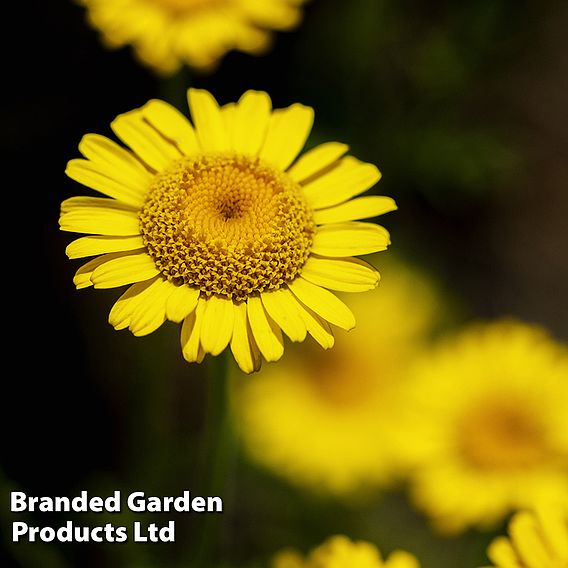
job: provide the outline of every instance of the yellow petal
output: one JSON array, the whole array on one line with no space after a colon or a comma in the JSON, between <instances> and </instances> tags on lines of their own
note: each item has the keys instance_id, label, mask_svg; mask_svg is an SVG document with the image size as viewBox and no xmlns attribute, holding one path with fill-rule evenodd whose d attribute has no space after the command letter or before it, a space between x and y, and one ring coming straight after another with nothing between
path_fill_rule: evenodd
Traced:
<instances>
[{"instance_id":1,"label":"yellow petal","mask_svg":"<svg viewBox=\"0 0 568 568\"><path fill-rule=\"evenodd\" d=\"M83 185L126 204L139 208L143 203L151 180L138 184L132 184L126 185L123 181L118 181L109 175L108 167L99 164L88 160L78 159L73 159L68 162L65 172L67 176Z\"/></svg>"},{"instance_id":2,"label":"yellow petal","mask_svg":"<svg viewBox=\"0 0 568 568\"><path fill-rule=\"evenodd\" d=\"M380 277L379 273L369 264L359 259L353 258L333 259L335 258L320 258L312 255L308 259L302 268L301 277L317 285L334 290L348 292L364 292L375 288L378 284Z\"/></svg>"},{"instance_id":3,"label":"yellow petal","mask_svg":"<svg viewBox=\"0 0 568 568\"><path fill-rule=\"evenodd\" d=\"M261 297L262 303L268 314L274 321L291 340L297 342L303 341L306 336L307 330L298 308L297 302L293 294L286 288L282 288L269 292L261 293Z\"/></svg>"},{"instance_id":4,"label":"yellow petal","mask_svg":"<svg viewBox=\"0 0 568 568\"><path fill-rule=\"evenodd\" d=\"M166 305L168 297L172 292L174 287L170 282L161 278L157 278L150 286L143 302L133 310L129 326L131 332L138 337L150 334L161 326L166 320Z\"/></svg>"},{"instance_id":5,"label":"yellow petal","mask_svg":"<svg viewBox=\"0 0 568 568\"><path fill-rule=\"evenodd\" d=\"M252 296L248 298L247 307L247 311L251 329L259 349L262 354L267 361L277 361L282 357L284 350L284 342L281 330L271 317L267 314L262 304L260 297Z\"/></svg>"},{"instance_id":6,"label":"yellow petal","mask_svg":"<svg viewBox=\"0 0 568 568\"><path fill-rule=\"evenodd\" d=\"M233 138L235 121L236 109L236 103L228 103L220 108L221 113L223 121L225 126L227 138L227 143L229 148L233 150L235 149L234 147Z\"/></svg>"},{"instance_id":7,"label":"yellow petal","mask_svg":"<svg viewBox=\"0 0 568 568\"><path fill-rule=\"evenodd\" d=\"M266 137L271 111L271 99L265 92L253 91L247 91L240 99L235 111L233 124L234 124L232 140L234 149L239 153L247 155L257 155Z\"/></svg>"},{"instance_id":8,"label":"yellow petal","mask_svg":"<svg viewBox=\"0 0 568 568\"><path fill-rule=\"evenodd\" d=\"M117 330L125 329L129 327L131 320L133 314L138 307L145 304L149 289L161 278L157 275L155 278L145 281L136 283L129 287L114 304L109 315L109 323Z\"/></svg>"},{"instance_id":9,"label":"yellow petal","mask_svg":"<svg viewBox=\"0 0 568 568\"><path fill-rule=\"evenodd\" d=\"M543 568L551 565L551 560L540 535L539 527L534 516L527 512L516 513L509 526L509 532L519 554L527 568Z\"/></svg>"},{"instance_id":10,"label":"yellow petal","mask_svg":"<svg viewBox=\"0 0 568 568\"><path fill-rule=\"evenodd\" d=\"M313 310L298 300L300 307L300 313L309 334L325 349L329 349L333 347L334 343L334 337L333 332L328 322L319 316L313 311Z\"/></svg>"},{"instance_id":11,"label":"yellow petal","mask_svg":"<svg viewBox=\"0 0 568 568\"><path fill-rule=\"evenodd\" d=\"M141 110L144 117L147 121L167 139L172 141L184 155L189 155L198 154L200 150L195 131L187 118L181 112L171 105L161 100L153 99L144 105Z\"/></svg>"},{"instance_id":12,"label":"yellow petal","mask_svg":"<svg viewBox=\"0 0 568 568\"><path fill-rule=\"evenodd\" d=\"M201 362L204 356L204 352L201 347L200 342L200 338L201 326L205 304L205 300L199 300L196 309L187 316L183 323L181 333L181 341L182 353L186 361L191 362Z\"/></svg>"},{"instance_id":13,"label":"yellow petal","mask_svg":"<svg viewBox=\"0 0 568 568\"><path fill-rule=\"evenodd\" d=\"M100 168L100 172L123 184L135 193L140 193L142 200L151 181L153 176L133 154L113 141L103 136L96 134L85 134L79 144L79 151L89 160Z\"/></svg>"},{"instance_id":14,"label":"yellow petal","mask_svg":"<svg viewBox=\"0 0 568 568\"><path fill-rule=\"evenodd\" d=\"M568 509L565 514L562 508L551 503L540 503L538 509L538 518L541 525L543 534L546 536L546 541L551 549L557 557L568 560L568 519L566 516Z\"/></svg>"},{"instance_id":15,"label":"yellow petal","mask_svg":"<svg viewBox=\"0 0 568 568\"><path fill-rule=\"evenodd\" d=\"M351 156L347 156L336 166L324 174L311 181L304 186L304 193L307 200L314 209L329 207L343 202L367 190L377 183L382 175L374 165L362 162Z\"/></svg>"},{"instance_id":16,"label":"yellow petal","mask_svg":"<svg viewBox=\"0 0 568 568\"><path fill-rule=\"evenodd\" d=\"M137 109L120 115L111 123L111 127L117 136L127 145L131 148L136 155L150 167L158 172L168 168L172 161L180 158L181 154L177 147L160 135L145 119L141 110Z\"/></svg>"},{"instance_id":17,"label":"yellow petal","mask_svg":"<svg viewBox=\"0 0 568 568\"><path fill-rule=\"evenodd\" d=\"M295 2L267 2L266 0L256 1L248 1L242 2L243 7L247 15L257 28L264 29L269 29L288 30L294 28L299 22L301 18L301 10L294 6Z\"/></svg>"},{"instance_id":18,"label":"yellow petal","mask_svg":"<svg viewBox=\"0 0 568 568\"><path fill-rule=\"evenodd\" d=\"M341 257L363 255L386 250L391 241L388 231L382 227L371 223L359 222L346 222L319 226L314 237L311 252L322 256Z\"/></svg>"},{"instance_id":19,"label":"yellow petal","mask_svg":"<svg viewBox=\"0 0 568 568\"><path fill-rule=\"evenodd\" d=\"M355 317L349 308L338 298L332 293L327 290L309 282L301 277L300 276L287 285L293 294L303 303L324 319L331 323L344 329L349 330L355 327Z\"/></svg>"},{"instance_id":20,"label":"yellow petal","mask_svg":"<svg viewBox=\"0 0 568 568\"><path fill-rule=\"evenodd\" d=\"M73 283L75 284L77 289L80 289L92 286L91 276L94 270L104 263L112 259L121 257L124 253L110 253L95 258L84 264L77 270L73 279Z\"/></svg>"},{"instance_id":21,"label":"yellow petal","mask_svg":"<svg viewBox=\"0 0 568 568\"><path fill-rule=\"evenodd\" d=\"M206 353L210 353L215 356L220 354L228 345L233 332L234 314L233 304L232 300L219 296L212 296L205 300L205 309L203 314L203 318L201 332L201 345Z\"/></svg>"},{"instance_id":22,"label":"yellow petal","mask_svg":"<svg viewBox=\"0 0 568 568\"><path fill-rule=\"evenodd\" d=\"M520 561L510 543L505 537L498 537L492 541L488 548L488 556L493 563L500 568L518 568L521 566Z\"/></svg>"},{"instance_id":23,"label":"yellow petal","mask_svg":"<svg viewBox=\"0 0 568 568\"><path fill-rule=\"evenodd\" d=\"M74 196L62 201L60 208L62 213L66 213L87 208L104 209L108 209L124 211L128 211L137 214L138 210L136 207L121 202L114 199L86 196Z\"/></svg>"},{"instance_id":24,"label":"yellow petal","mask_svg":"<svg viewBox=\"0 0 568 568\"><path fill-rule=\"evenodd\" d=\"M200 290L184 284L175 287L172 293L167 300L166 309L166 314L168 319L177 323L182 321L196 308L200 295Z\"/></svg>"},{"instance_id":25,"label":"yellow petal","mask_svg":"<svg viewBox=\"0 0 568 568\"><path fill-rule=\"evenodd\" d=\"M254 371L260 370L262 361L262 357L259 349L250 330L250 324L249 326L249 336L251 351L253 358L253 365Z\"/></svg>"},{"instance_id":26,"label":"yellow petal","mask_svg":"<svg viewBox=\"0 0 568 568\"><path fill-rule=\"evenodd\" d=\"M202 149L209 152L222 151L229 149L229 142L223 118L218 104L214 98L209 92L199 89L189 89L188 94L188 100L191 113L197 132L197 138Z\"/></svg>"},{"instance_id":27,"label":"yellow petal","mask_svg":"<svg viewBox=\"0 0 568 568\"><path fill-rule=\"evenodd\" d=\"M262 29L254 27L247 22L234 19L231 23L235 45L241 51L256 55L260 55L264 54L271 44L271 38L269 33Z\"/></svg>"},{"instance_id":28,"label":"yellow petal","mask_svg":"<svg viewBox=\"0 0 568 568\"><path fill-rule=\"evenodd\" d=\"M306 564L303 557L300 553L295 550L291 549L286 549L278 552L274 555L271 561L270 568L305 568Z\"/></svg>"},{"instance_id":29,"label":"yellow petal","mask_svg":"<svg viewBox=\"0 0 568 568\"><path fill-rule=\"evenodd\" d=\"M384 563L384 568L420 568L420 565L417 559L411 554L407 552L403 551L395 550L389 555L387 562Z\"/></svg>"},{"instance_id":30,"label":"yellow petal","mask_svg":"<svg viewBox=\"0 0 568 568\"><path fill-rule=\"evenodd\" d=\"M95 288L102 289L111 288L143 281L155 277L159 272L150 256L145 251L144 253L128 254L114 258L96 268L91 276L91 280Z\"/></svg>"},{"instance_id":31,"label":"yellow petal","mask_svg":"<svg viewBox=\"0 0 568 568\"><path fill-rule=\"evenodd\" d=\"M247 306L245 302L233 305L234 313L234 323L232 336L230 346L235 360L242 371L249 374L260 369L261 360L256 354L254 347L254 338L250 328L247 316Z\"/></svg>"},{"instance_id":32,"label":"yellow petal","mask_svg":"<svg viewBox=\"0 0 568 568\"><path fill-rule=\"evenodd\" d=\"M301 151L305 144L311 130L314 118L314 112L312 108L299 104L295 104L287 108L275 110L270 119L266 139L259 155L274 166L285 171Z\"/></svg>"},{"instance_id":33,"label":"yellow petal","mask_svg":"<svg viewBox=\"0 0 568 568\"><path fill-rule=\"evenodd\" d=\"M140 231L138 213L114 207L101 207L85 206L83 207L75 207L70 211L63 213L59 220L61 230L65 231L90 234L95 234L111 236L130 236L139 235Z\"/></svg>"},{"instance_id":34,"label":"yellow petal","mask_svg":"<svg viewBox=\"0 0 568 568\"><path fill-rule=\"evenodd\" d=\"M396 204L392 198L384 196L366 196L353 199L339 205L328 208L318 210L314 212L314 220L316 224L322 224L343 222L361 219L368 219L396 210L397 208Z\"/></svg>"},{"instance_id":35,"label":"yellow petal","mask_svg":"<svg viewBox=\"0 0 568 568\"><path fill-rule=\"evenodd\" d=\"M335 142L329 142L320 145L303 154L297 161L288 171L288 175L297 182L302 182L326 169L344 155L350 149L347 145Z\"/></svg>"},{"instance_id":36,"label":"yellow petal","mask_svg":"<svg viewBox=\"0 0 568 568\"><path fill-rule=\"evenodd\" d=\"M144 248L144 244L141 236L126 237L86 236L75 240L68 245L66 249L67 256L71 259L80 258L114 252L123 252L132 251Z\"/></svg>"}]
</instances>

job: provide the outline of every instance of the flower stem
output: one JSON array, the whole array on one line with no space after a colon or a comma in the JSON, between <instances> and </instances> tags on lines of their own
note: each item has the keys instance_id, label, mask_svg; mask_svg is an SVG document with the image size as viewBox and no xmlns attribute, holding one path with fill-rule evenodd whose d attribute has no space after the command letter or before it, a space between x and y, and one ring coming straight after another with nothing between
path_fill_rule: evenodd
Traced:
<instances>
[{"instance_id":1,"label":"flower stem","mask_svg":"<svg viewBox=\"0 0 568 568\"><path fill-rule=\"evenodd\" d=\"M191 85L191 73L187 67L182 67L181 69L171 76L163 79L159 82L158 91L158 96L172 105L181 110L185 110L187 106L187 90Z\"/></svg>"},{"instance_id":2,"label":"flower stem","mask_svg":"<svg viewBox=\"0 0 568 568\"><path fill-rule=\"evenodd\" d=\"M218 356L211 358L209 369L209 386L205 427L203 466L201 477L200 494L205 497L212 496L218 496L225 502L230 474L235 456L235 443L229 401L228 357L225 352ZM210 512L199 518L200 524L198 538L196 542L195 568L209 568L217 562L212 557L221 548L226 537L222 530L226 522L226 513L220 515Z\"/></svg>"}]
</instances>

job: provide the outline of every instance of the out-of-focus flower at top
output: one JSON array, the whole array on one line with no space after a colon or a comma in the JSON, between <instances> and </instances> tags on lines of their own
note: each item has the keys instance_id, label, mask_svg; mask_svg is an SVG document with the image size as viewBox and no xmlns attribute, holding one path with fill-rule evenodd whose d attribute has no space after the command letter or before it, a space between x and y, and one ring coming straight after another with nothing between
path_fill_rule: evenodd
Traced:
<instances>
[{"instance_id":1,"label":"out-of-focus flower at top","mask_svg":"<svg viewBox=\"0 0 568 568\"><path fill-rule=\"evenodd\" d=\"M554 340L541 328L513 321L500 321L474 325L444 342L415 366L406 389L406 402L400 421L398 450L409 465L410 492L417 507L431 517L441 531L456 532L472 526L491 527L512 511L531 506L546 494L552 498L565 495L568 488L568 349Z\"/></svg>"},{"instance_id":2,"label":"out-of-focus flower at top","mask_svg":"<svg viewBox=\"0 0 568 568\"><path fill-rule=\"evenodd\" d=\"M288 352L286 358L277 366L269 365L252 380L238 383L235 396L235 415L244 447L251 458L292 483L312 491L344 498L362 497L391 482L396 473L396 464L392 461L391 432L398 424L397 392L409 363L425 345L439 316L441 303L434 285L421 272L389 259L381 266L384 275L379 290L354 297L350 301L359 322L356 329L338 338L332 352L324 353L315 344L308 350Z\"/></svg>"},{"instance_id":3,"label":"out-of-focus flower at top","mask_svg":"<svg viewBox=\"0 0 568 568\"><path fill-rule=\"evenodd\" d=\"M568 568L568 498L563 501L540 503L532 510L517 512L509 523L508 537L500 536L493 540L488 549L488 555L495 568Z\"/></svg>"},{"instance_id":4,"label":"out-of-focus flower at top","mask_svg":"<svg viewBox=\"0 0 568 568\"><path fill-rule=\"evenodd\" d=\"M283 332L293 341L301 342L309 334L326 349L335 343L331 325L350 330L356 323L352 312L331 290L359 292L375 289L380 276L373 266L353 256L385 250L391 242L387 231L377 224L361 221L397 208L392 199L381 196L355 197L373 186L381 178L377 167L346 155L348 146L329 141L298 157L312 128L314 109L298 104L272 111L270 96L263 92L247 91L238 102L220 107L209 92L190 88L188 97L195 128L178 110L162 101L153 100L140 108L116 117L110 127L128 148L96 134L86 134L78 148L85 158L70 160L66 172L68 176L108 197L73 197L62 202L60 222L61 230L88 234L67 246L69 258L95 257L80 268L73 279L77 287L112 288L131 285L112 308L109 321L117 329L129 328L137 337L151 333L166 321L183 322L181 337L183 356L189 362L201 362L206 354L219 355L229 345L240 368L247 373L259 369L262 355L268 361L278 360L284 352Z\"/></svg>"},{"instance_id":5,"label":"out-of-focus flower at top","mask_svg":"<svg viewBox=\"0 0 568 568\"><path fill-rule=\"evenodd\" d=\"M330 538L305 556L293 549L280 551L273 559L270 568L420 568L420 562L411 554L404 551L393 551L387 559L383 559L379 550L374 544L364 541L353 541L341 534Z\"/></svg>"},{"instance_id":6,"label":"out-of-focus flower at top","mask_svg":"<svg viewBox=\"0 0 568 568\"><path fill-rule=\"evenodd\" d=\"M215 67L223 56L232 49L257 55L264 53L270 46L273 30L292 30L301 21L303 0L77 0L87 8L88 20L93 27L100 31L105 44L112 49L131 45L140 61L162 74L174 73L183 63L201 70L209 70Z\"/></svg>"}]
</instances>

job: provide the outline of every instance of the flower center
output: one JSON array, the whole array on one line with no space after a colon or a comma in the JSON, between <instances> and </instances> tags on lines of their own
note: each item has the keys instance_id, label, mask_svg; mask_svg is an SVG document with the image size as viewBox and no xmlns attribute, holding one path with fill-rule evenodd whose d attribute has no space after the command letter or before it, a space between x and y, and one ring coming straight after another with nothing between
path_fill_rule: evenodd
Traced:
<instances>
[{"instance_id":1,"label":"flower center","mask_svg":"<svg viewBox=\"0 0 568 568\"><path fill-rule=\"evenodd\" d=\"M320 399L331 406L340 408L344 411L360 412L362 408L371 404L375 408L375 403L378 395L385 400L390 390L390 383L388 379L391 370L388 362L382 358L382 354L375 353L375 357L380 360L381 364L360 355L353 357L356 348L344 342L336 345L330 352L322 353L321 349L313 349L304 364L310 379L310 384Z\"/></svg>"},{"instance_id":2,"label":"flower center","mask_svg":"<svg viewBox=\"0 0 568 568\"><path fill-rule=\"evenodd\" d=\"M485 403L482 408L478 408L466 416L461 426L459 443L464 456L469 463L481 469L521 469L538 465L549 452L544 424L521 402L508 401L502 400L489 405Z\"/></svg>"},{"instance_id":3,"label":"flower center","mask_svg":"<svg viewBox=\"0 0 568 568\"><path fill-rule=\"evenodd\" d=\"M312 213L305 200L301 188L287 175L274 169L259 159L233 155L216 155L184 158L174 163L170 169L156 176L140 213L141 232L149 254L162 274L169 280L198 288L207 295L219 294L235 300L241 301L256 293L277 289L296 277L309 256L315 229Z\"/></svg>"}]
</instances>

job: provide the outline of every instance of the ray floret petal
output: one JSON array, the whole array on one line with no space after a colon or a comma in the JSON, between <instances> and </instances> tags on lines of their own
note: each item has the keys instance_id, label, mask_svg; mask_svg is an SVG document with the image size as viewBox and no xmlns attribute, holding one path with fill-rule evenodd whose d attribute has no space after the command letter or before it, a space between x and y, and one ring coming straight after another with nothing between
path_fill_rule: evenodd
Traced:
<instances>
[{"instance_id":1,"label":"ray floret petal","mask_svg":"<svg viewBox=\"0 0 568 568\"><path fill-rule=\"evenodd\" d=\"M538 567L562 568L568 565L568 502L566 494L562 500L546 498L540 498L531 508L517 511L508 522L508 536L498 536L491 542L488 548L488 555L492 563L492 568L513 568Z\"/></svg>"},{"instance_id":2,"label":"ray floret petal","mask_svg":"<svg viewBox=\"0 0 568 568\"><path fill-rule=\"evenodd\" d=\"M111 128L122 144L97 134L86 134L78 145L83 158L70 160L66 172L70 178L95 191L97 195L71 197L61 204L60 230L83 234L67 246L68 258L88 260L75 273L74 282L77 287L111 288L129 286L113 307L108 321L117 329L129 329L136 335L147 335L168 320L182 324L181 345L184 358L195 363L230 348L240 368L248 373L258 370L262 360L277 361L284 352L284 335L298 343L310 335L326 350L334 344L333 327L352 329L356 321L348 306L332 292L363 292L377 287L380 276L374 267L355 256L384 251L391 242L388 231L368 220L397 208L392 198L381 196L358 196L372 187L382 176L376 167L347 155L348 146L335 142L326 142L300 155L315 121L313 108L297 103L275 111L268 93L247 90L237 102L221 106L208 91L189 88L188 101L192 121L168 103L155 99L112 120Z\"/></svg>"}]
</instances>

